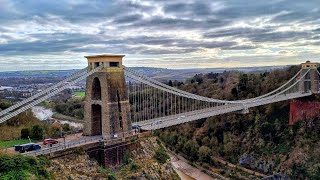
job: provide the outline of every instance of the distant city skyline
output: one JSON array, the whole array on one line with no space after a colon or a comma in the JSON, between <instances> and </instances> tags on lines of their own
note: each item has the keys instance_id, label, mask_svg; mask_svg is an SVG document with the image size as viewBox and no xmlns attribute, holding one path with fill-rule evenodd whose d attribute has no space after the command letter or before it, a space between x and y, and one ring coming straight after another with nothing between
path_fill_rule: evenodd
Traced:
<instances>
[{"instance_id":1,"label":"distant city skyline","mask_svg":"<svg viewBox=\"0 0 320 180\"><path fill-rule=\"evenodd\" d=\"M302 1L278 0L260 1L248 0L244 1L238 0L205 1L187 0L164 1L150 0L125 0L111 1L97 0L93 1L75 0L40 1L32 0L28 1L16 0L0 0L0 71L29 70L37 70L78 69L86 66L85 55L96 54L125 54L124 64L128 66L139 66L167 68L213 68L263 66L274 66L294 64L299 64L307 60L320 62L320 9L318 0Z\"/></svg>"}]
</instances>

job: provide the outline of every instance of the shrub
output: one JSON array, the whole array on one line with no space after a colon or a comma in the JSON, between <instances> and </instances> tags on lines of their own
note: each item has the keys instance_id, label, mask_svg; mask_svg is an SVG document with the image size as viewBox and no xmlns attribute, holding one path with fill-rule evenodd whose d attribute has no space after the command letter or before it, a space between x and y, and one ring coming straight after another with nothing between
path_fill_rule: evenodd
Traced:
<instances>
[{"instance_id":1,"label":"shrub","mask_svg":"<svg viewBox=\"0 0 320 180\"><path fill-rule=\"evenodd\" d=\"M62 124L62 128L64 132L69 132L71 129L70 125L66 123L64 124Z\"/></svg>"},{"instance_id":2,"label":"shrub","mask_svg":"<svg viewBox=\"0 0 320 180\"><path fill-rule=\"evenodd\" d=\"M136 172L140 167L133 161L131 162L129 167L131 171Z\"/></svg>"},{"instance_id":3,"label":"shrub","mask_svg":"<svg viewBox=\"0 0 320 180\"><path fill-rule=\"evenodd\" d=\"M35 126L32 126L31 133L31 138L34 139L42 139L43 137L44 132L41 126L37 125L33 125Z\"/></svg>"},{"instance_id":4,"label":"shrub","mask_svg":"<svg viewBox=\"0 0 320 180\"><path fill-rule=\"evenodd\" d=\"M124 163L127 164L131 163L132 161L132 159L131 159L129 154L128 151L125 151L124 156Z\"/></svg>"},{"instance_id":5,"label":"shrub","mask_svg":"<svg viewBox=\"0 0 320 180\"><path fill-rule=\"evenodd\" d=\"M45 167L48 163L48 161L44 158L43 157L37 158L29 156L16 155L14 156L4 155L0 155L0 179L17 179L21 180L28 179L30 175L34 175L37 179L49 179L49 174L46 170Z\"/></svg>"},{"instance_id":6,"label":"shrub","mask_svg":"<svg viewBox=\"0 0 320 180\"><path fill-rule=\"evenodd\" d=\"M112 173L108 175L107 180L117 180L115 175L116 174Z\"/></svg>"},{"instance_id":7,"label":"shrub","mask_svg":"<svg viewBox=\"0 0 320 180\"><path fill-rule=\"evenodd\" d=\"M98 172L100 173L105 177L107 177L111 172L111 170L110 169L106 169L102 167L99 167Z\"/></svg>"},{"instance_id":8,"label":"shrub","mask_svg":"<svg viewBox=\"0 0 320 180\"><path fill-rule=\"evenodd\" d=\"M161 148L157 149L156 154L155 152L155 157L157 161L161 164L163 164L169 159L170 159L169 155L168 155L163 147L159 147Z\"/></svg>"},{"instance_id":9,"label":"shrub","mask_svg":"<svg viewBox=\"0 0 320 180\"><path fill-rule=\"evenodd\" d=\"M27 139L30 135L30 130L28 128L24 128L22 129L21 130L21 139Z\"/></svg>"},{"instance_id":10,"label":"shrub","mask_svg":"<svg viewBox=\"0 0 320 180\"><path fill-rule=\"evenodd\" d=\"M78 147L76 148L75 148L73 152L76 154L80 155L84 155L85 153L85 149L82 147Z\"/></svg>"}]
</instances>

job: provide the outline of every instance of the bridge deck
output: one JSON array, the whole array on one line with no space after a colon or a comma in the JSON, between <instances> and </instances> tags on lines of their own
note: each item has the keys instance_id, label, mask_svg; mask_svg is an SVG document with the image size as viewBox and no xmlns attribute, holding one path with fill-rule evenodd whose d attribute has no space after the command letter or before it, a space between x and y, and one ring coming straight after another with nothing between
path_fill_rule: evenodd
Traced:
<instances>
[{"instance_id":1,"label":"bridge deck","mask_svg":"<svg viewBox=\"0 0 320 180\"><path fill-rule=\"evenodd\" d=\"M138 125L141 126L141 129L146 130L152 130L159 129L180 124L200 119L223 114L227 113L239 111L254 107L272 103L277 102L283 101L296 98L308 96L312 95L312 92L304 93L297 92L299 93L292 93L284 95L280 95L275 97L269 98L264 99L259 101L251 102L244 104L234 104L224 105L210 108L200 109L202 110L191 111L174 115L159 118L151 119L150 120L133 123L134 125Z\"/></svg>"}]
</instances>

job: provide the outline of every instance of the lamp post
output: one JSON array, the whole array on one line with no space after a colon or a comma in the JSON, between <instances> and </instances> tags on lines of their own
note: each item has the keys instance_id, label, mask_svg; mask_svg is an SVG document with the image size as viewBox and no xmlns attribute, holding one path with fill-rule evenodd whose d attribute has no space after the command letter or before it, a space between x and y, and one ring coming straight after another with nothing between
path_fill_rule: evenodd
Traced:
<instances>
[{"instance_id":1,"label":"lamp post","mask_svg":"<svg viewBox=\"0 0 320 180\"><path fill-rule=\"evenodd\" d=\"M65 134L62 129L62 125L60 128L61 139L62 137L64 141L64 148L66 148Z\"/></svg>"},{"instance_id":2,"label":"lamp post","mask_svg":"<svg viewBox=\"0 0 320 180\"><path fill-rule=\"evenodd\" d=\"M66 148L66 142L65 137L65 133L63 131L62 135L63 135L64 144L64 148Z\"/></svg>"}]
</instances>

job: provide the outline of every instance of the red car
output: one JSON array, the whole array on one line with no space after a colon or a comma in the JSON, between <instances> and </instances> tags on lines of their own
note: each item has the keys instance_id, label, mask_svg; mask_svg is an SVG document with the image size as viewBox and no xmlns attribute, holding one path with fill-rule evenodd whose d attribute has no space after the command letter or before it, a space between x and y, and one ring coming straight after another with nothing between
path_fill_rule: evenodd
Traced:
<instances>
[{"instance_id":1,"label":"red car","mask_svg":"<svg viewBox=\"0 0 320 180\"><path fill-rule=\"evenodd\" d=\"M49 138L50 139L45 139L43 142L44 145L51 144L56 144L60 142L58 140Z\"/></svg>"}]
</instances>

